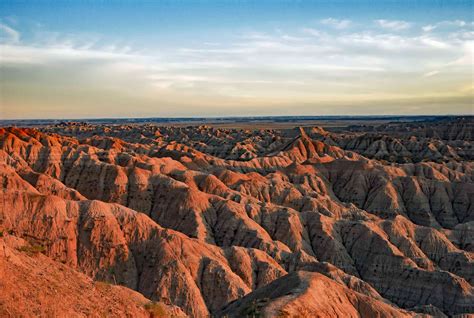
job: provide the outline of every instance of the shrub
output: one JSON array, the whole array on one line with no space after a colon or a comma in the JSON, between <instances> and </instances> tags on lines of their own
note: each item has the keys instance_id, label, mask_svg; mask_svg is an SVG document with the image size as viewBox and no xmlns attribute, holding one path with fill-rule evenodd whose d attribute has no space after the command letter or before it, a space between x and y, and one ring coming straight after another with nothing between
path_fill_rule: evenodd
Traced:
<instances>
[{"instance_id":1,"label":"shrub","mask_svg":"<svg viewBox=\"0 0 474 318\"><path fill-rule=\"evenodd\" d=\"M44 253L46 250L46 248L44 246L40 245L26 245L19 248L17 249L21 252L24 252L30 256L35 255L40 253Z\"/></svg>"},{"instance_id":2,"label":"shrub","mask_svg":"<svg viewBox=\"0 0 474 318\"><path fill-rule=\"evenodd\" d=\"M165 307L162 303L158 302L151 302L145 305L145 309L150 313L150 317L155 318L164 318L169 317L169 316Z\"/></svg>"},{"instance_id":3,"label":"shrub","mask_svg":"<svg viewBox=\"0 0 474 318\"><path fill-rule=\"evenodd\" d=\"M264 299L260 299L252 301L247 307L242 310L241 314L246 317L256 318L264 316L263 315L262 309L263 309L265 305L269 300L268 298L262 298Z\"/></svg>"},{"instance_id":4,"label":"shrub","mask_svg":"<svg viewBox=\"0 0 474 318\"><path fill-rule=\"evenodd\" d=\"M96 287L100 288L98 289L108 290L112 286L109 282L101 281L95 281L94 283Z\"/></svg>"}]
</instances>

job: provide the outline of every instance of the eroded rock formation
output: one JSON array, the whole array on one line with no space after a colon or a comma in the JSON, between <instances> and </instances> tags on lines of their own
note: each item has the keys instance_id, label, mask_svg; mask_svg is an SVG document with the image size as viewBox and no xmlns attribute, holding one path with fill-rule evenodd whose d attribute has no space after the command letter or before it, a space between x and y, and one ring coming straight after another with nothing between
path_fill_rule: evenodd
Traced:
<instances>
[{"instance_id":1,"label":"eroded rock formation","mask_svg":"<svg viewBox=\"0 0 474 318\"><path fill-rule=\"evenodd\" d=\"M9 275L24 277L28 267L52 268L49 274L65 270L78 284L64 286L59 293L71 293L93 283L83 276L132 289L139 293L127 300L122 299L129 290L112 287L107 295L86 295L84 308L114 298L118 315L129 305L133 316L147 314L143 304L155 300L177 315L200 317L219 315L239 316L255 312L271 317L281 314L307 316L335 316L339 314L388 317L413 316L419 312L451 315L472 313L474 309L474 262L473 245L474 203L472 122L463 121L462 126L432 127L421 125L395 129L391 126L364 131L352 127L353 132L328 132L321 128L304 128L285 130L256 130L218 129L206 126L189 127L61 125L36 129L0 128L0 232L32 246L40 246L45 256L27 256L7 242L2 245L24 268L16 272L7 258L2 261ZM0 305L11 314L10 298L6 297Z\"/></svg>"}]
</instances>

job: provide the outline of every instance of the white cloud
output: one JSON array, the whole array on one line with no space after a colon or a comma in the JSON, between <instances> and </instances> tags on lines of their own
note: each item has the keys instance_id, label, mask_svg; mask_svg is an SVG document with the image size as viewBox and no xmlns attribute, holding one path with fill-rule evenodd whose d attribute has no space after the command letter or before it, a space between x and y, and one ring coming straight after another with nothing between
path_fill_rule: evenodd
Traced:
<instances>
[{"instance_id":1,"label":"white cloud","mask_svg":"<svg viewBox=\"0 0 474 318\"><path fill-rule=\"evenodd\" d=\"M461 20L445 20L447 21L442 21L435 24L430 24L422 27L422 31L428 32L432 31L436 29L445 28L462 28L467 26L471 26L471 28L474 24L473 22L469 23L465 21Z\"/></svg>"},{"instance_id":2,"label":"white cloud","mask_svg":"<svg viewBox=\"0 0 474 318\"><path fill-rule=\"evenodd\" d=\"M375 23L379 26L385 29L393 30L394 31L398 31L407 29L411 27L411 23L405 21L397 20L390 20L378 19L380 20L375 20Z\"/></svg>"},{"instance_id":3,"label":"white cloud","mask_svg":"<svg viewBox=\"0 0 474 318\"><path fill-rule=\"evenodd\" d=\"M114 51L110 48L96 49L85 49L71 45L67 46L62 44L55 46L40 47L28 45L0 44L1 51L0 58L0 64L43 64L58 61L75 61L98 60L117 60L132 59L137 57L136 55L123 53L120 49Z\"/></svg>"},{"instance_id":4,"label":"white cloud","mask_svg":"<svg viewBox=\"0 0 474 318\"><path fill-rule=\"evenodd\" d=\"M433 37L421 36L419 38L422 44L424 44L429 47L432 47L438 49L446 49L451 47L451 44L447 42L442 40L443 39L438 39Z\"/></svg>"},{"instance_id":5,"label":"white cloud","mask_svg":"<svg viewBox=\"0 0 474 318\"><path fill-rule=\"evenodd\" d=\"M0 44L1 42L12 43L18 43L20 39L20 33L7 25L2 23L0 23Z\"/></svg>"},{"instance_id":6,"label":"white cloud","mask_svg":"<svg viewBox=\"0 0 474 318\"><path fill-rule=\"evenodd\" d=\"M426 25L422 27L422 30L425 32L429 32L435 29L436 29L436 25L428 24L430 25Z\"/></svg>"},{"instance_id":7,"label":"white cloud","mask_svg":"<svg viewBox=\"0 0 474 318\"><path fill-rule=\"evenodd\" d=\"M301 31L305 33L315 37L319 37L320 36L324 34L320 31L313 28L302 28Z\"/></svg>"},{"instance_id":8,"label":"white cloud","mask_svg":"<svg viewBox=\"0 0 474 318\"><path fill-rule=\"evenodd\" d=\"M426 72L428 73L423 74L423 77L431 77L436 75L440 73L438 70L433 70L435 71Z\"/></svg>"},{"instance_id":9,"label":"white cloud","mask_svg":"<svg viewBox=\"0 0 474 318\"><path fill-rule=\"evenodd\" d=\"M445 26L464 27L469 24L462 20L453 20L451 21L443 21L438 24L438 25Z\"/></svg>"},{"instance_id":10,"label":"white cloud","mask_svg":"<svg viewBox=\"0 0 474 318\"><path fill-rule=\"evenodd\" d=\"M350 20L344 19L327 18L325 19L320 20L320 23L327 25L336 29L344 29L350 26L352 22Z\"/></svg>"},{"instance_id":11,"label":"white cloud","mask_svg":"<svg viewBox=\"0 0 474 318\"><path fill-rule=\"evenodd\" d=\"M331 76L344 71L348 74L362 72L394 70L410 70L416 68L425 73L429 70L422 70L424 66L429 64L429 69L455 61L466 63L467 53L461 59L458 47L469 41L472 37L466 37L465 33L454 33L449 37L438 37L432 34L392 34L381 31L341 32L335 31L328 33L310 28L300 28L298 33L284 33L280 30L274 34L254 32L231 38L229 42L197 45L191 47L175 48L156 54L146 55L138 53L126 45L109 44L96 40L88 42L76 37L53 37L47 43L34 43L27 45L3 44L0 64L41 64L59 62L92 60L125 65L129 68L139 68L145 70L153 66L166 70L173 69L176 76L173 81L207 78L213 74L218 73L220 81L224 77L232 78L236 72L245 73L252 77L262 77L264 82L274 74L258 73L259 69L288 72L289 68L311 72L318 72L319 76Z\"/></svg>"},{"instance_id":12,"label":"white cloud","mask_svg":"<svg viewBox=\"0 0 474 318\"><path fill-rule=\"evenodd\" d=\"M464 42L460 51L462 52L462 56L446 64L446 66L470 66L471 71L471 75L472 77L472 73L474 61L474 41L470 40L472 41L468 41Z\"/></svg>"}]
</instances>

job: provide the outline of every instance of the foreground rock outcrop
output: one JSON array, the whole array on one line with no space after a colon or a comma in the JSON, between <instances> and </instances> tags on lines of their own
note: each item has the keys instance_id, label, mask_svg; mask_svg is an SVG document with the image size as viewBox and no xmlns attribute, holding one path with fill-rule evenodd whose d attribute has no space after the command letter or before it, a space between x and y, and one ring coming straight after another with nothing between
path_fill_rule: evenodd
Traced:
<instances>
[{"instance_id":1,"label":"foreground rock outcrop","mask_svg":"<svg viewBox=\"0 0 474 318\"><path fill-rule=\"evenodd\" d=\"M0 241L0 279L1 283L0 306L0 316L5 317L92 317L115 316L142 317L147 318L151 316L157 317L186 317L179 307L152 302L139 293L124 287L99 281L94 281L89 277L76 271L41 254L41 249L36 245L31 245L22 239L4 233Z\"/></svg>"},{"instance_id":2,"label":"foreground rock outcrop","mask_svg":"<svg viewBox=\"0 0 474 318\"><path fill-rule=\"evenodd\" d=\"M414 313L402 310L384 302L353 291L318 273L304 272L294 272L267 285L226 306L221 314L225 316L234 317L256 316L269 317L279 317L283 316L292 317L391 317L414 317Z\"/></svg>"}]
</instances>

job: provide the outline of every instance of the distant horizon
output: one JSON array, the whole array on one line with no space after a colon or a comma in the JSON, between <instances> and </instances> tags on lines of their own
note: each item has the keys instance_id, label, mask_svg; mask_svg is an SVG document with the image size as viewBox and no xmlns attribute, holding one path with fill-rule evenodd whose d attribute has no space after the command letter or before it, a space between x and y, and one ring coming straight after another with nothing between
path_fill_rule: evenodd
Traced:
<instances>
[{"instance_id":1,"label":"distant horizon","mask_svg":"<svg viewBox=\"0 0 474 318\"><path fill-rule=\"evenodd\" d=\"M165 117L159 116L153 117L101 117L79 118L50 118L12 119L0 119L0 123L4 122L39 121L56 121L75 122L86 121L129 120L172 120L170 121L184 120L199 121L197 120L242 119L268 119L277 118L286 119L284 118L293 119L306 119L310 120L315 119L349 119L378 119L382 118L386 119L395 118L428 118L432 117L436 118L443 117L474 117L474 114L438 114L434 115L430 114L414 115L392 114L386 115L274 115L230 116L196 116L188 117L184 116L172 117Z\"/></svg>"}]
</instances>

